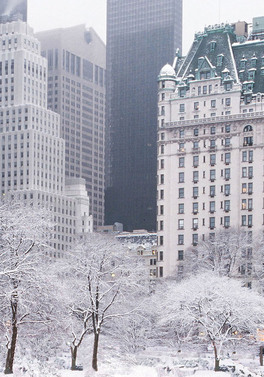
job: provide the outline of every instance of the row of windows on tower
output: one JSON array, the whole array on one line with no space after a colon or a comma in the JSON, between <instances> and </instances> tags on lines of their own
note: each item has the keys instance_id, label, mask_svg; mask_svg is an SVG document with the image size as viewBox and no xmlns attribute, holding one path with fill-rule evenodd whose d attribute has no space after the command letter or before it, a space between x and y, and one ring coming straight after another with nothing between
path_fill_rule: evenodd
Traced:
<instances>
[{"instance_id":1,"label":"row of windows on tower","mask_svg":"<svg viewBox=\"0 0 264 377\"><path fill-rule=\"evenodd\" d=\"M241 176L243 178L247 178L252 179L253 177L253 166L248 166L250 167L242 167ZM224 168L226 169L221 169L220 173L222 178L223 177L226 181L227 180L231 179L231 169L229 168ZM209 172L209 180L212 181L216 180L216 173L217 173L216 169L211 169ZM184 183L185 181L185 172L179 172L178 177L178 182L180 183ZM197 170L193 172L193 182L196 183L199 181L199 176L200 172ZM164 184L165 183L165 179L164 174L160 174L160 184ZM203 171L202 178L205 179L206 177L206 173L207 172Z\"/></svg>"},{"instance_id":2,"label":"row of windows on tower","mask_svg":"<svg viewBox=\"0 0 264 377\"><path fill-rule=\"evenodd\" d=\"M253 193L253 182L248 182L250 183L242 183L241 189L241 193L244 194L252 195ZM229 184L225 184L218 187L220 188L219 193L223 194L227 196L231 195L231 185ZM208 193L210 197L213 197L217 195L217 186L215 185L210 185L209 188L209 193ZM194 186L192 190L192 197L195 198L195 199L199 197L199 189L201 189L197 186ZM179 188L178 191L178 198L181 199L185 198L185 188ZM203 187L202 190L202 194L205 195L206 193L206 187Z\"/></svg>"},{"instance_id":3,"label":"row of windows on tower","mask_svg":"<svg viewBox=\"0 0 264 377\"><path fill-rule=\"evenodd\" d=\"M242 215L241 218L241 226L245 226L252 227L253 225L253 215L249 214L251 215ZM225 227L229 227L230 225L230 216L219 217L219 225L224 225ZM197 218L193 218L192 221L191 225L191 229L195 231L199 229L199 219ZM209 217L208 225L210 229L214 229L216 226L216 217ZM183 219L179 219L178 222L178 230L185 230L185 220ZM160 221L160 225L159 230L162 231L164 227L163 221ZM206 220L202 219L201 223L202 227L206 227ZM185 236L183 235L178 235L181 236ZM184 237L180 237L181 239Z\"/></svg>"},{"instance_id":4,"label":"row of windows on tower","mask_svg":"<svg viewBox=\"0 0 264 377\"><path fill-rule=\"evenodd\" d=\"M40 64L38 64L26 59L24 59L24 71L25 75L27 72L29 76L38 78L42 80L46 80L46 68L44 67ZM12 69L12 66L11 67Z\"/></svg>"},{"instance_id":5,"label":"row of windows on tower","mask_svg":"<svg viewBox=\"0 0 264 377\"><path fill-rule=\"evenodd\" d=\"M221 161L228 165L229 164L231 163L231 153L227 152L229 153L221 154ZM210 154L210 165L213 166L215 165L217 161L216 156L217 158L216 154ZM185 166L185 157L179 157L178 166L180 168L184 168ZM199 165L199 156L193 156L193 167L198 167ZM205 163L206 163L206 156L203 156L202 162Z\"/></svg>"}]
</instances>

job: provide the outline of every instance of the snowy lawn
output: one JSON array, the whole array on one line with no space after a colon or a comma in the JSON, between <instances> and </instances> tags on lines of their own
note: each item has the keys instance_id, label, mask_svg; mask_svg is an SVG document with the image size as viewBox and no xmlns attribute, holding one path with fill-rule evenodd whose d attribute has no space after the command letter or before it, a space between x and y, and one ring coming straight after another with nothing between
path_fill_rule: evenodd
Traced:
<instances>
[{"instance_id":1,"label":"snowy lawn","mask_svg":"<svg viewBox=\"0 0 264 377\"><path fill-rule=\"evenodd\" d=\"M222 377L231 377L231 374L223 372L204 371L199 371L194 374L195 377L217 377L215 376Z\"/></svg>"}]
</instances>

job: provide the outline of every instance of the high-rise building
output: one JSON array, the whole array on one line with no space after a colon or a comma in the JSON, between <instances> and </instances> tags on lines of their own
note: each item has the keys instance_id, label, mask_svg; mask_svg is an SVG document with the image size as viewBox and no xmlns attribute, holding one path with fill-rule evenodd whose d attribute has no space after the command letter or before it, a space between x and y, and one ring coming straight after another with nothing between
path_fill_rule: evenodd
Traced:
<instances>
[{"instance_id":1,"label":"high-rise building","mask_svg":"<svg viewBox=\"0 0 264 377\"><path fill-rule=\"evenodd\" d=\"M156 144L157 122L156 118L157 110L156 78L161 66L172 60L178 47L181 51L182 37L182 0L108 0L107 5L107 69L109 76L107 91L108 100L107 115L107 149L106 153L107 181L105 214L107 224L118 222L124 223L124 230L131 230L141 228L152 230L156 229L156 167L157 155Z\"/></svg>"},{"instance_id":2,"label":"high-rise building","mask_svg":"<svg viewBox=\"0 0 264 377\"><path fill-rule=\"evenodd\" d=\"M62 29L57 29L38 33L37 37L41 43L42 55L48 59L48 95L47 100L48 108L61 115L61 135L65 142L65 169L66 177L83 177L86 181L86 186L90 201L90 209L93 216L95 228L104 223L104 174L105 104L105 45L93 29L86 29L85 25L81 25Z\"/></svg>"},{"instance_id":3,"label":"high-rise building","mask_svg":"<svg viewBox=\"0 0 264 377\"><path fill-rule=\"evenodd\" d=\"M92 218L89 214L89 200L85 187L85 181L80 178L70 179L65 186L65 142L60 136L60 115L47 109L47 60L41 56L40 43L35 37L31 28L24 22L20 20L0 24L0 154L0 188L1 198L12 197L19 201L43 206L52 212L55 225L51 242L52 250L52 255L60 256L71 247L77 235L92 231Z\"/></svg>"},{"instance_id":4,"label":"high-rise building","mask_svg":"<svg viewBox=\"0 0 264 377\"><path fill-rule=\"evenodd\" d=\"M214 239L216 232L227 229L235 229L248 234L248 240L252 240L258 233L263 231L264 211L263 176L264 112L264 38L260 39L262 29L256 27L248 37L248 24L240 22L232 25L224 24L206 27L204 31L196 34L193 44L187 56L177 58L173 66L165 65L159 74L158 159L158 254L159 276L177 275L181 276L184 272L185 257L190 250L195 250L201 241L205 241L209 238ZM240 269L250 278L251 270ZM250 260L245 260L245 264L250 266Z\"/></svg>"}]
</instances>

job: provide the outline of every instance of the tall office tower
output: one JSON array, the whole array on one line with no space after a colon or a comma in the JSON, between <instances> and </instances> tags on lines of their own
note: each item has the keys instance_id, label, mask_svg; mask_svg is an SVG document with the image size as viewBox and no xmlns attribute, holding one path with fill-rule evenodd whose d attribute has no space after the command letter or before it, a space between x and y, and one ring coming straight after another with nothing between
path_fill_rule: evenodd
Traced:
<instances>
[{"instance_id":1,"label":"tall office tower","mask_svg":"<svg viewBox=\"0 0 264 377\"><path fill-rule=\"evenodd\" d=\"M157 156L156 143L157 123L156 119L157 109L156 79L162 65L172 60L177 48L181 49L182 39L182 0L108 0L107 19L107 70L109 75L108 86L107 144L110 148L107 152L107 162L106 219L105 223L110 224L117 222L123 223L125 230L144 228L150 231L156 229L156 172Z\"/></svg>"},{"instance_id":2,"label":"tall office tower","mask_svg":"<svg viewBox=\"0 0 264 377\"><path fill-rule=\"evenodd\" d=\"M264 40L254 38L254 30L248 39L247 24L239 22L233 25L223 24L205 28L204 32L196 34L192 47L186 57L176 59L174 66L166 65L159 74L158 159L158 228L159 276L183 275L185 259L189 251L196 250L198 244L209 238L214 239L216 232L230 229L248 233L248 240L252 240L263 228L264 213L263 176L264 110ZM252 280L250 266L251 249L245 255L245 267L236 272L247 275L249 285Z\"/></svg>"},{"instance_id":3,"label":"tall office tower","mask_svg":"<svg viewBox=\"0 0 264 377\"><path fill-rule=\"evenodd\" d=\"M60 115L47 109L47 60L41 56L40 44L33 34L33 30L23 21L0 23L0 154L0 186L1 198L12 196L18 200L36 205L44 205L54 216L55 226L52 239L52 254L59 256L71 247L77 235L92 231L92 218L89 214L89 199L85 190L85 182L82 178L70 179L65 187L65 148L64 141L60 136Z\"/></svg>"},{"instance_id":4,"label":"tall office tower","mask_svg":"<svg viewBox=\"0 0 264 377\"><path fill-rule=\"evenodd\" d=\"M83 177L86 181L86 186L90 200L90 209L93 216L95 227L104 223L104 153L105 117L105 45L93 29L86 29L84 25L38 33L37 37L41 43L42 53L48 60L48 107L61 115L61 135L65 141L66 152L65 157L65 171L67 177Z\"/></svg>"}]
</instances>

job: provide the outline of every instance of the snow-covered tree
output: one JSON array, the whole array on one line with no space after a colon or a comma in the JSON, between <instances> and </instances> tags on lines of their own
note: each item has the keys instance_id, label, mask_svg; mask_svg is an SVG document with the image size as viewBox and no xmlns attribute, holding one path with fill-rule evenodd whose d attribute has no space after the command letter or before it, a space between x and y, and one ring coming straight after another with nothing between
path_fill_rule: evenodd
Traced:
<instances>
[{"instance_id":1,"label":"snow-covered tree","mask_svg":"<svg viewBox=\"0 0 264 377\"><path fill-rule=\"evenodd\" d=\"M16 203L8 202L0 206L0 331L2 336L5 331L7 353L5 367L5 374L9 374L13 373L13 365L17 342L18 334L20 327L30 326L31 329L38 324L45 326L50 322L52 315L53 305L51 305L51 291L48 287L50 280L47 275L48 263L45 259L44 249L46 245L46 237L48 236L51 224L48 219L47 213L40 208L36 209Z\"/></svg>"},{"instance_id":2,"label":"snow-covered tree","mask_svg":"<svg viewBox=\"0 0 264 377\"><path fill-rule=\"evenodd\" d=\"M230 228L231 229L217 231L214 235L205 241L202 241L194 248L187 250L185 258L185 276L191 275L207 271L213 271L221 276L236 277L240 277L246 281L251 279L255 270L259 270L259 264L262 266L261 260L263 255L264 245L262 238L256 236L253 240L249 233L238 229Z\"/></svg>"},{"instance_id":3,"label":"snow-covered tree","mask_svg":"<svg viewBox=\"0 0 264 377\"><path fill-rule=\"evenodd\" d=\"M72 369L76 368L76 362L77 352L86 334L91 332L93 335L93 347L92 366L94 370L98 370L98 349L100 336L105 324L110 325L111 321L128 315L135 310L139 305L138 301L134 300L135 296L146 289L147 271L143 261L136 255L123 246L112 237L95 234L90 234L78 244L69 257L64 263L64 276L67 276L63 290L68 292L68 312L69 317L68 326L71 330L72 338L71 343ZM65 289L68 283L72 287ZM123 321L119 320L119 324Z\"/></svg>"},{"instance_id":4,"label":"snow-covered tree","mask_svg":"<svg viewBox=\"0 0 264 377\"><path fill-rule=\"evenodd\" d=\"M193 340L210 343L213 347L215 359L215 371L219 370L219 365L223 349L230 341L235 342L250 339L257 335L257 329L259 325L263 323L264 317L263 309L264 301L263 297L245 287L241 287L241 283L237 280L218 276L212 273L206 273L199 276L195 276L178 283L173 281L169 282L167 292L164 292L162 302L160 303L162 316L161 325L167 325L170 329L173 328L178 332L182 332L186 331L186 335Z\"/></svg>"}]
</instances>

